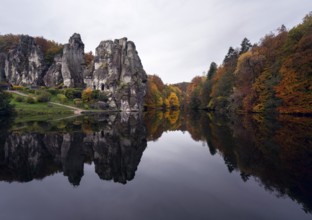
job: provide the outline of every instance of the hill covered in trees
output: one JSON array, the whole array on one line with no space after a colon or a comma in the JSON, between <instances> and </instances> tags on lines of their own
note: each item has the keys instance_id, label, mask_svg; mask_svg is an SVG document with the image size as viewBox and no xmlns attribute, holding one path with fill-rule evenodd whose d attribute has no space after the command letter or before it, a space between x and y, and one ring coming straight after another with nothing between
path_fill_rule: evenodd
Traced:
<instances>
[{"instance_id":1,"label":"hill covered in trees","mask_svg":"<svg viewBox=\"0 0 312 220\"><path fill-rule=\"evenodd\" d=\"M221 112L237 112L246 113L250 112L273 113L302 114L312 114L312 12L304 18L302 23L288 31L284 25L277 29L277 32L268 34L262 38L258 44L252 45L249 40L245 38L242 42L240 48L236 48L230 47L221 65L212 62L206 76L197 76L188 84L183 84L186 88L183 93L181 87L174 85L164 85L160 78L156 76L150 76L148 79L148 90L146 98L146 107L170 107L173 101L181 106L193 109L203 109ZM174 100L177 96L178 100Z\"/></svg>"}]
</instances>

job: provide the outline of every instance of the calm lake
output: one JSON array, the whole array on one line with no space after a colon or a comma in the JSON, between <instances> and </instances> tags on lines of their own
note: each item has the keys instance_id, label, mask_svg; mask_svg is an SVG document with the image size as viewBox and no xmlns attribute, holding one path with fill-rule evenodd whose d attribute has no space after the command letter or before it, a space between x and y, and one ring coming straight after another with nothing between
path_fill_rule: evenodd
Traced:
<instances>
[{"instance_id":1,"label":"calm lake","mask_svg":"<svg viewBox=\"0 0 312 220\"><path fill-rule=\"evenodd\" d=\"M312 219L312 118L287 116L281 116L274 118L265 118L259 115L224 117L205 112L147 112L142 115L134 114L126 114L86 116L61 120L44 120L0 119L0 219L8 220L103 219L140 219L144 220L193 219Z\"/></svg>"}]
</instances>

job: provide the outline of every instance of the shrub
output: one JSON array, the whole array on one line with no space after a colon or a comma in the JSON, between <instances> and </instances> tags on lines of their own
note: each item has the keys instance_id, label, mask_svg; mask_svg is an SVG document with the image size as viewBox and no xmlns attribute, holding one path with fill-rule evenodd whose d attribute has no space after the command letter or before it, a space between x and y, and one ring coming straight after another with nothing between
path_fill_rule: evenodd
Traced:
<instances>
[{"instance_id":1,"label":"shrub","mask_svg":"<svg viewBox=\"0 0 312 220\"><path fill-rule=\"evenodd\" d=\"M73 100L74 104L77 106L82 106L82 102L83 103L81 99L79 98L77 98Z\"/></svg>"},{"instance_id":2,"label":"shrub","mask_svg":"<svg viewBox=\"0 0 312 220\"><path fill-rule=\"evenodd\" d=\"M34 104L36 102L35 98L28 96L26 99L26 103L30 104Z\"/></svg>"},{"instance_id":3,"label":"shrub","mask_svg":"<svg viewBox=\"0 0 312 220\"><path fill-rule=\"evenodd\" d=\"M54 88L49 88L47 91L52 95L57 95L59 92L59 90Z\"/></svg>"},{"instance_id":4,"label":"shrub","mask_svg":"<svg viewBox=\"0 0 312 220\"><path fill-rule=\"evenodd\" d=\"M67 97L63 94L57 94L57 99L62 103L68 102L66 101L68 100Z\"/></svg>"},{"instance_id":5,"label":"shrub","mask_svg":"<svg viewBox=\"0 0 312 220\"><path fill-rule=\"evenodd\" d=\"M93 98L91 99L98 99L100 95L100 91L98 90L93 90L92 93L91 97Z\"/></svg>"},{"instance_id":6,"label":"shrub","mask_svg":"<svg viewBox=\"0 0 312 220\"><path fill-rule=\"evenodd\" d=\"M108 97L106 93L102 92L100 92L98 98L99 101L107 102L108 101Z\"/></svg>"},{"instance_id":7,"label":"shrub","mask_svg":"<svg viewBox=\"0 0 312 220\"><path fill-rule=\"evenodd\" d=\"M25 87L17 85L13 85L12 88L14 90L24 90L25 88Z\"/></svg>"},{"instance_id":8,"label":"shrub","mask_svg":"<svg viewBox=\"0 0 312 220\"><path fill-rule=\"evenodd\" d=\"M69 99L81 98L81 91L80 89L72 88L66 88L68 89L64 89L64 95Z\"/></svg>"},{"instance_id":9,"label":"shrub","mask_svg":"<svg viewBox=\"0 0 312 220\"><path fill-rule=\"evenodd\" d=\"M16 102L24 102L25 101L24 97L20 96L16 96L15 99Z\"/></svg>"},{"instance_id":10,"label":"shrub","mask_svg":"<svg viewBox=\"0 0 312 220\"><path fill-rule=\"evenodd\" d=\"M51 97L51 94L49 92L43 91L39 91L35 93L39 94L37 98L38 102L46 102L50 101Z\"/></svg>"},{"instance_id":11,"label":"shrub","mask_svg":"<svg viewBox=\"0 0 312 220\"><path fill-rule=\"evenodd\" d=\"M35 94L36 90L31 89L27 87L24 87L23 90L23 92L28 93Z\"/></svg>"},{"instance_id":12,"label":"shrub","mask_svg":"<svg viewBox=\"0 0 312 220\"><path fill-rule=\"evenodd\" d=\"M64 85L65 84L61 83L57 85L56 88L57 89L62 89Z\"/></svg>"},{"instance_id":13,"label":"shrub","mask_svg":"<svg viewBox=\"0 0 312 220\"><path fill-rule=\"evenodd\" d=\"M82 94L82 98L83 102L90 102L92 98L92 89L90 88L85 88L87 89L83 90Z\"/></svg>"}]
</instances>

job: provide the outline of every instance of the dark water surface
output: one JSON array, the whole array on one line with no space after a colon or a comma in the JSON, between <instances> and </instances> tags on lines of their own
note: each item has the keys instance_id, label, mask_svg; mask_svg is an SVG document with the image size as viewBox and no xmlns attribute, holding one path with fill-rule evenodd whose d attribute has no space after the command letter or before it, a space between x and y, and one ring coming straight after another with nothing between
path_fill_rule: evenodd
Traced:
<instances>
[{"instance_id":1,"label":"dark water surface","mask_svg":"<svg viewBox=\"0 0 312 220\"><path fill-rule=\"evenodd\" d=\"M312 219L312 118L282 116L272 119L265 118L258 115L225 117L201 112L190 113L174 112L148 112L143 116L126 114L89 116L63 120L21 122L17 120L0 119L0 219L16 220L55 219L180 219Z\"/></svg>"}]
</instances>

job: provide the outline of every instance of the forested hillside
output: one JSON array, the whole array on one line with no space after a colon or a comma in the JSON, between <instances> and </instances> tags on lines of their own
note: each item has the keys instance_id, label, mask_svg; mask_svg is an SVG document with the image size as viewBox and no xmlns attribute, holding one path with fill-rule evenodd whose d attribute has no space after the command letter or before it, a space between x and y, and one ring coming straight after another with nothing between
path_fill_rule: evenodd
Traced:
<instances>
[{"instance_id":1,"label":"forested hillside","mask_svg":"<svg viewBox=\"0 0 312 220\"><path fill-rule=\"evenodd\" d=\"M218 67L216 63L212 62L206 76L202 77L196 76L186 88L186 92L182 95L181 90L175 91L175 87L169 92L163 93L164 85L160 79L155 80L155 77L149 77L149 88L148 95L146 100L147 106L159 106L164 104L170 97L177 96L179 103L184 103L184 106L193 109L204 109L222 112L240 112L244 113L251 112L301 114L312 114L312 12L304 18L302 23L288 31L284 25L277 29L276 33L270 33L263 37L258 44L252 45L247 38L244 38L239 48L230 47L224 59L222 64ZM172 88L169 84L166 88Z\"/></svg>"}]
</instances>

